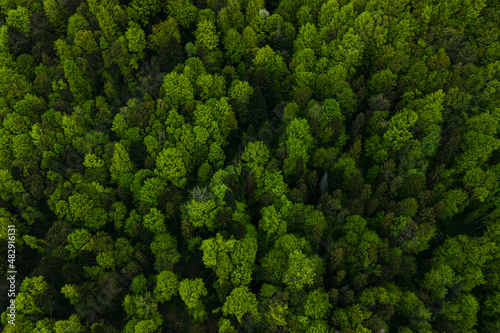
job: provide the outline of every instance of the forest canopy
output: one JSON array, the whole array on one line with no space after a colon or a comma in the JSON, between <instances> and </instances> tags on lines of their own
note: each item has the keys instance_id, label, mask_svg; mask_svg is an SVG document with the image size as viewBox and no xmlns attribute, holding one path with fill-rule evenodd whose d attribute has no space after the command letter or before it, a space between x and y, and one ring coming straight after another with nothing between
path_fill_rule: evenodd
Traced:
<instances>
[{"instance_id":1,"label":"forest canopy","mask_svg":"<svg viewBox=\"0 0 500 333\"><path fill-rule=\"evenodd\" d=\"M491 0L40 0L0 0L0 268L5 277L15 267L15 291L11 297L7 279L0 287L1 325L7 333L53 332L57 333L254 332L333 333L499 333L500 321L500 2ZM8 307L15 303L15 322ZM8 251L15 248L15 261Z\"/></svg>"}]
</instances>

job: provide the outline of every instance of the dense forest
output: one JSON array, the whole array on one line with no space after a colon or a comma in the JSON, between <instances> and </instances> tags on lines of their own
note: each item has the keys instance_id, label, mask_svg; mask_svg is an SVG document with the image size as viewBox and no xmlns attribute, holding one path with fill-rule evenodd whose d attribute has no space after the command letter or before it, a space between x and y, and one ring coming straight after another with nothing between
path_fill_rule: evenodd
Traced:
<instances>
[{"instance_id":1,"label":"dense forest","mask_svg":"<svg viewBox=\"0 0 500 333\"><path fill-rule=\"evenodd\" d=\"M3 278L0 284L1 328L10 333L296 332L319 333L472 333L499 333L500 329L500 1L491 0L0 0L0 266ZM15 266L15 297L6 276Z\"/></svg>"}]
</instances>

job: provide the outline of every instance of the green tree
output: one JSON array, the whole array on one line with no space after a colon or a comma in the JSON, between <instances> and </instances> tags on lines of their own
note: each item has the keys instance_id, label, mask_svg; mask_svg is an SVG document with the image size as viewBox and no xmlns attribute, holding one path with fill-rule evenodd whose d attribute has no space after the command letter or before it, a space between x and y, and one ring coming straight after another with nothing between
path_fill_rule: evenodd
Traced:
<instances>
[{"instance_id":1,"label":"green tree","mask_svg":"<svg viewBox=\"0 0 500 333\"><path fill-rule=\"evenodd\" d=\"M345 224L342 228L345 234L345 235L340 241L346 245L344 251L348 251L345 255L346 261L346 271L350 272L353 274L362 270L366 270L371 266L375 265L377 259L376 254L377 248L382 242L376 233L368 228L366 220L359 216L349 216L346 220Z\"/></svg>"},{"instance_id":2,"label":"green tree","mask_svg":"<svg viewBox=\"0 0 500 333\"><path fill-rule=\"evenodd\" d=\"M145 215L143 218L143 227L151 231L156 234L166 232L165 217L161 212L155 208L151 208L149 214Z\"/></svg>"},{"instance_id":3,"label":"green tree","mask_svg":"<svg viewBox=\"0 0 500 333\"><path fill-rule=\"evenodd\" d=\"M245 25L243 13L241 11L241 6L239 1L235 0L229 0L224 8L221 9L218 13L217 22L221 29L223 33L227 34L229 30L233 29L241 31Z\"/></svg>"},{"instance_id":4,"label":"green tree","mask_svg":"<svg viewBox=\"0 0 500 333\"><path fill-rule=\"evenodd\" d=\"M462 190L458 189L453 189L446 192L443 199L443 203L444 203L441 215L441 217L446 218L451 217L456 214L463 209L465 203L467 199L467 195Z\"/></svg>"},{"instance_id":5,"label":"green tree","mask_svg":"<svg viewBox=\"0 0 500 333\"><path fill-rule=\"evenodd\" d=\"M84 72L81 65L80 66L73 61L68 59L65 59L63 65L65 76L68 81L70 90L72 93L76 101L81 102L90 98L92 91L92 87L89 81L85 76Z\"/></svg>"},{"instance_id":6,"label":"green tree","mask_svg":"<svg viewBox=\"0 0 500 333\"><path fill-rule=\"evenodd\" d=\"M140 295L126 295L122 304L124 309L127 314L127 317L131 317L136 318L142 320L149 320L158 317L158 313L157 304L150 291Z\"/></svg>"},{"instance_id":7,"label":"green tree","mask_svg":"<svg viewBox=\"0 0 500 333\"><path fill-rule=\"evenodd\" d=\"M198 23L196 33L195 31L196 41L196 45L200 46L207 50L207 51L211 51L216 48L219 42L219 34L217 33L215 25L213 21L208 19L203 19Z\"/></svg>"},{"instance_id":8,"label":"green tree","mask_svg":"<svg viewBox=\"0 0 500 333\"><path fill-rule=\"evenodd\" d=\"M207 295L207 291L201 278L194 279L185 279L180 282L179 293L181 298L186 305L191 315L195 321L202 321L206 317L207 313L204 305L201 298Z\"/></svg>"},{"instance_id":9,"label":"green tree","mask_svg":"<svg viewBox=\"0 0 500 333\"><path fill-rule=\"evenodd\" d=\"M175 72L171 72L171 73L165 76L163 80L162 89L162 96L164 96L166 103L173 108L177 108L184 105L187 102L193 100L195 95L193 86L187 76L183 74L179 74Z\"/></svg>"},{"instance_id":10,"label":"green tree","mask_svg":"<svg viewBox=\"0 0 500 333\"><path fill-rule=\"evenodd\" d=\"M124 186L128 186L132 179L132 173L134 170L134 166L126 149L122 144L116 143L114 146L114 150L110 168L110 172L112 180L117 181L120 185Z\"/></svg>"},{"instance_id":11,"label":"green tree","mask_svg":"<svg viewBox=\"0 0 500 333\"><path fill-rule=\"evenodd\" d=\"M7 25L16 29L26 35L29 35L30 31L31 11L27 8L19 5L16 9L12 9L7 12L6 19Z\"/></svg>"},{"instance_id":12,"label":"green tree","mask_svg":"<svg viewBox=\"0 0 500 333\"><path fill-rule=\"evenodd\" d=\"M192 4L190 0L170 0L166 2L168 11L182 27L187 28L196 20L197 12L197 8Z\"/></svg>"},{"instance_id":13,"label":"green tree","mask_svg":"<svg viewBox=\"0 0 500 333\"><path fill-rule=\"evenodd\" d=\"M464 291L469 291L475 287L486 282L482 272L482 268L487 261L492 259L490 254L492 249L492 244L488 242L472 239L466 235L459 235L459 236L447 239L436 251L436 265L449 265L455 272L457 276L460 276L460 284Z\"/></svg>"},{"instance_id":14,"label":"green tree","mask_svg":"<svg viewBox=\"0 0 500 333\"><path fill-rule=\"evenodd\" d=\"M132 258L134 253L134 249L127 238L117 238L116 241L113 256L113 258L117 267L122 267L129 263Z\"/></svg>"},{"instance_id":15,"label":"green tree","mask_svg":"<svg viewBox=\"0 0 500 333\"><path fill-rule=\"evenodd\" d=\"M333 315L334 322L342 328L352 329L355 333L367 333L371 331L367 328L366 329L367 320L371 317L372 313L366 308L359 304L355 304L350 306L345 309L338 309L334 311L334 317Z\"/></svg>"},{"instance_id":16,"label":"green tree","mask_svg":"<svg viewBox=\"0 0 500 333\"><path fill-rule=\"evenodd\" d=\"M112 256L106 252L99 252L99 253L96 258L96 263L104 269L114 269L115 267L115 265L114 260Z\"/></svg>"},{"instance_id":17,"label":"green tree","mask_svg":"<svg viewBox=\"0 0 500 333\"><path fill-rule=\"evenodd\" d=\"M63 4L62 4L57 0L44 0L43 3L45 14L50 24L54 26L55 27L59 27L63 25L66 14L65 8Z\"/></svg>"},{"instance_id":18,"label":"green tree","mask_svg":"<svg viewBox=\"0 0 500 333\"><path fill-rule=\"evenodd\" d=\"M78 333L85 332L85 326L82 325L80 321L81 321L80 316L79 316L75 314L70 316L68 320L62 320L56 321L54 327L54 333L73 332Z\"/></svg>"},{"instance_id":19,"label":"green tree","mask_svg":"<svg viewBox=\"0 0 500 333\"><path fill-rule=\"evenodd\" d=\"M85 17L78 13L74 13L68 20L67 36L69 41L71 42L74 40L75 34L75 32L88 30L89 26L89 24Z\"/></svg>"},{"instance_id":20,"label":"green tree","mask_svg":"<svg viewBox=\"0 0 500 333\"><path fill-rule=\"evenodd\" d=\"M145 25L147 25L150 17L158 13L163 7L160 1L156 0L148 0L144 1L132 0L128 9L127 13L131 19L139 21L139 20Z\"/></svg>"},{"instance_id":21,"label":"green tree","mask_svg":"<svg viewBox=\"0 0 500 333\"><path fill-rule=\"evenodd\" d=\"M0 199L7 201L16 200L16 196L18 196L26 192L22 184L19 180L15 180L9 172L8 170L0 170Z\"/></svg>"},{"instance_id":22,"label":"green tree","mask_svg":"<svg viewBox=\"0 0 500 333\"><path fill-rule=\"evenodd\" d=\"M156 286L154 290L155 299L161 303L168 302L171 298L173 296L177 295L179 291L179 286L180 284L178 280L176 275L171 271L164 270L159 273L156 278Z\"/></svg>"},{"instance_id":23,"label":"green tree","mask_svg":"<svg viewBox=\"0 0 500 333\"><path fill-rule=\"evenodd\" d=\"M158 317L151 319L138 321L136 325L134 327L134 332L140 333L144 333L157 332L161 327L163 320L160 316L156 316Z\"/></svg>"},{"instance_id":24,"label":"green tree","mask_svg":"<svg viewBox=\"0 0 500 333\"><path fill-rule=\"evenodd\" d=\"M226 84L225 80L223 76L217 74L213 75L209 74L203 74L198 77L196 82L199 92L200 90L200 96L203 100L207 100L211 98L220 98L226 95Z\"/></svg>"},{"instance_id":25,"label":"green tree","mask_svg":"<svg viewBox=\"0 0 500 333\"><path fill-rule=\"evenodd\" d=\"M237 128L237 122L231 106L226 96L219 99L209 99L206 104L198 104L194 112L193 119L194 117L194 125L202 127L208 131L210 138L221 146L225 146L227 143L227 137L231 131Z\"/></svg>"},{"instance_id":26,"label":"green tree","mask_svg":"<svg viewBox=\"0 0 500 333\"><path fill-rule=\"evenodd\" d=\"M219 332L224 333L235 333L237 332L235 328L231 325L231 321L227 319L223 318L220 318L218 323L219 331Z\"/></svg>"},{"instance_id":27,"label":"green tree","mask_svg":"<svg viewBox=\"0 0 500 333\"><path fill-rule=\"evenodd\" d=\"M196 228L200 228L204 226L208 228L209 230L213 230L215 226L215 217L217 213L216 205L215 200L211 199L199 201L193 199L186 204L186 211L189 222Z\"/></svg>"},{"instance_id":28,"label":"green tree","mask_svg":"<svg viewBox=\"0 0 500 333\"><path fill-rule=\"evenodd\" d=\"M252 172L254 178L259 181L264 174L266 166L270 156L269 148L261 141L257 141L255 142L250 142L245 146L245 150L241 157L245 163L243 164L248 166Z\"/></svg>"},{"instance_id":29,"label":"green tree","mask_svg":"<svg viewBox=\"0 0 500 333\"><path fill-rule=\"evenodd\" d=\"M322 260L317 255L307 256L299 250L294 250L289 255L288 261L289 263L288 268L283 276L283 283L284 283L293 290L304 290L305 285L312 286L321 275L324 269Z\"/></svg>"},{"instance_id":30,"label":"green tree","mask_svg":"<svg viewBox=\"0 0 500 333\"><path fill-rule=\"evenodd\" d=\"M248 27L245 27L242 33L242 39L245 50L249 50L252 51L257 47L258 43L258 37L255 31L250 26L246 26Z\"/></svg>"},{"instance_id":31,"label":"green tree","mask_svg":"<svg viewBox=\"0 0 500 333\"><path fill-rule=\"evenodd\" d=\"M445 318L445 320L451 322L454 327L460 330L471 330L476 325L477 321L476 315L480 307L478 302L476 298L472 295L468 293L463 293L458 296L458 298L452 302L446 302L443 304L443 308L441 312L441 316Z\"/></svg>"},{"instance_id":32,"label":"green tree","mask_svg":"<svg viewBox=\"0 0 500 333\"><path fill-rule=\"evenodd\" d=\"M144 32L138 24L133 22L129 22L129 26L125 33L125 36L128 42L128 47L129 51L137 54L138 59L142 59L144 56L144 50L146 46L146 41Z\"/></svg>"},{"instance_id":33,"label":"green tree","mask_svg":"<svg viewBox=\"0 0 500 333\"><path fill-rule=\"evenodd\" d=\"M418 122L422 123L426 127L430 125L439 123L443 121L442 112L444 109L443 105L442 105L445 98L445 95L442 90L439 90L434 93L426 95L424 98L415 100L409 103L408 107L411 109L416 110L418 117Z\"/></svg>"},{"instance_id":34,"label":"green tree","mask_svg":"<svg viewBox=\"0 0 500 333\"><path fill-rule=\"evenodd\" d=\"M331 42L332 46L331 51L334 60L347 64L351 68L359 66L361 63L364 51L365 45L362 39L359 35L355 33L353 28L350 28L343 36L341 42Z\"/></svg>"},{"instance_id":35,"label":"green tree","mask_svg":"<svg viewBox=\"0 0 500 333\"><path fill-rule=\"evenodd\" d=\"M137 194L137 199L154 207L158 204L158 199L161 195L165 193L165 188L168 184L165 179L158 177L153 177L151 178L147 178L144 182L142 186Z\"/></svg>"},{"instance_id":36,"label":"green tree","mask_svg":"<svg viewBox=\"0 0 500 333\"><path fill-rule=\"evenodd\" d=\"M203 252L203 261L206 267L213 269L219 279L222 283L230 281L236 286L249 284L251 281L251 276L257 251L257 243L255 238L246 238L237 241L233 238L226 240L218 233L215 237L202 241L200 248Z\"/></svg>"},{"instance_id":37,"label":"green tree","mask_svg":"<svg viewBox=\"0 0 500 333\"><path fill-rule=\"evenodd\" d=\"M154 267L156 271L160 272L164 270L172 270L173 266L178 263L180 259L180 255L177 249L177 241L175 237L167 233L159 233L161 234L156 234L153 240L150 244L151 251L155 257Z\"/></svg>"},{"instance_id":38,"label":"green tree","mask_svg":"<svg viewBox=\"0 0 500 333\"><path fill-rule=\"evenodd\" d=\"M50 285L45 280L44 276L38 276L31 278L25 278L22 282L16 297L16 303L15 301L16 310L23 316L42 316L48 314L53 301L52 297L48 293ZM43 302L45 298L47 302Z\"/></svg>"},{"instance_id":39,"label":"green tree","mask_svg":"<svg viewBox=\"0 0 500 333\"><path fill-rule=\"evenodd\" d=\"M183 188L186 185L187 179L185 178L186 174L186 169L182 157L181 153L178 149L174 148L167 148L162 151L158 156L156 163L155 173L159 176L171 182L175 186Z\"/></svg>"},{"instance_id":40,"label":"green tree","mask_svg":"<svg viewBox=\"0 0 500 333\"><path fill-rule=\"evenodd\" d=\"M259 223L259 229L265 232L268 238L274 237L278 237L285 234L287 230L287 223L281 218L281 214L272 206L268 206L261 209L261 213L262 217Z\"/></svg>"},{"instance_id":41,"label":"green tree","mask_svg":"<svg viewBox=\"0 0 500 333\"><path fill-rule=\"evenodd\" d=\"M180 28L177 22L173 17L169 17L168 19L157 24L152 27L152 32L148 37L149 42L148 47L156 52L160 58L161 66L169 70L175 66L173 65L180 60L183 54L181 43L181 37Z\"/></svg>"},{"instance_id":42,"label":"green tree","mask_svg":"<svg viewBox=\"0 0 500 333\"><path fill-rule=\"evenodd\" d=\"M306 119L294 118L286 128L287 139L286 141L287 153L288 155L284 161L283 171L286 176L297 175L296 170L304 171L309 158L309 152L313 146L313 138L310 132L310 127Z\"/></svg>"},{"instance_id":43,"label":"green tree","mask_svg":"<svg viewBox=\"0 0 500 333\"><path fill-rule=\"evenodd\" d=\"M480 166L487 160L492 153L500 147L500 140L496 138L486 134L471 130L463 135L462 144L463 153L455 158L456 171L460 172Z\"/></svg>"},{"instance_id":44,"label":"green tree","mask_svg":"<svg viewBox=\"0 0 500 333\"><path fill-rule=\"evenodd\" d=\"M399 112L390 119L388 125L388 129L384 135L383 134L383 139L386 144L396 150L402 148L413 136L409 130L415 123L418 119L418 115L414 111L405 109Z\"/></svg>"},{"instance_id":45,"label":"green tree","mask_svg":"<svg viewBox=\"0 0 500 333\"><path fill-rule=\"evenodd\" d=\"M326 317L328 311L331 306L329 302L328 295L322 288L320 288L310 292L307 297L307 300L304 306L304 311L305 315L310 317L314 319L322 319Z\"/></svg>"},{"instance_id":46,"label":"green tree","mask_svg":"<svg viewBox=\"0 0 500 333\"><path fill-rule=\"evenodd\" d=\"M319 38L319 34L315 25L312 22L308 22L303 25L300 28L296 38L294 42L294 48L295 52L308 48L314 51L315 55L320 53L321 40Z\"/></svg>"},{"instance_id":47,"label":"green tree","mask_svg":"<svg viewBox=\"0 0 500 333\"><path fill-rule=\"evenodd\" d=\"M179 44L181 41L181 36L179 30L178 25L174 18L171 17L166 20L152 27L152 33L148 36L150 45L152 49L159 52L165 51L173 44Z\"/></svg>"},{"instance_id":48,"label":"green tree","mask_svg":"<svg viewBox=\"0 0 500 333\"><path fill-rule=\"evenodd\" d=\"M245 50L244 44L242 42L242 37L240 33L236 30L231 28L226 33L222 40L223 45L226 51L225 55L231 63L239 63L243 54Z\"/></svg>"},{"instance_id":49,"label":"green tree","mask_svg":"<svg viewBox=\"0 0 500 333\"><path fill-rule=\"evenodd\" d=\"M384 69L374 74L368 82L368 86L373 93L374 94L378 94L382 93L389 94L396 85L398 76L389 69Z\"/></svg>"},{"instance_id":50,"label":"green tree","mask_svg":"<svg viewBox=\"0 0 500 333\"><path fill-rule=\"evenodd\" d=\"M247 25L250 25L254 19L260 15L260 11L265 9L265 4L263 0L250 0L246 2L246 7L245 16Z\"/></svg>"},{"instance_id":51,"label":"green tree","mask_svg":"<svg viewBox=\"0 0 500 333\"><path fill-rule=\"evenodd\" d=\"M257 314L257 299L256 295L251 292L246 286L242 286L235 288L227 298L222 308L222 310L225 316L230 315L235 315L240 323L243 316L248 313L255 315Z\"/></svg>"},{"instance_id":52,"label":"green tree","mask_svg":"<svg viewBox=\"0 0 500 333\"><path fill-rule=\"evenodd\" d=\"M0 85L0 95L7 99L4 103L8 101L8 102L13 104L18 101L22 99L26 94L32 92L32 84L27 78L11 68L4 66L0 67L0 75L5 78Z\"/></svg>"}]
</instances>

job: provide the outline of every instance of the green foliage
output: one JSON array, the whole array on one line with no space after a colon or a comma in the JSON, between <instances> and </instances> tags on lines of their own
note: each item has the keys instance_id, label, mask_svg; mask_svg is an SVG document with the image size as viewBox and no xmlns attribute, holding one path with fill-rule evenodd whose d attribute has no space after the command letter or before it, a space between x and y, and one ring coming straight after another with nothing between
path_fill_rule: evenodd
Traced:
<instances>
[{"instance_id":1,"label":"green foliage","mask_svg":"<svg viewBox=\"0 0 500 333\"><path fill-rule=\"evenodd\" d=\"M248 285L251 281L252 272L257 250L257 243L255 238L245 238L241 240L230 239L226 240L219 234L214 238L204 240L200 248L203 252L203 262L206 267L213 269L221 282L230 281L234 286L244 285Z\"/></svg>"},{"instance_id":2,"label":"green foliage","mask_svg":"<svg viewBox=\"0 0 500 333\"><path fill-rule=\"evenodd\" d=\"M240 60L245 50L244 44L242 42L242 36L238 31L234 29L230 29L225 35L222 40L224 47L226 51L226 55L231 63L238 63Z\"/></svg>"},{"instance_id":3,"label":"green foliage","mask_svg":"<svg viewBox=\"0 0 500 333\"><path fill-rule=\"evenodd\" d=\"M353 272L357 269L366 269L376 262L376 256L373 255L381 241L377 234L373 231L367 228L367 222L359 216L349 216L346 220L345 224L342 228L345 234L341 242L345 243L347 252L345 256L346 258L347 270Z\"/></svg>"},{"instance_id":4,"label":"green foliage","mask_svg":"<svg viewBox=\"0 0 500 333\"><path fill-rule=\"evenodd\" d=\"M442 122L442 112L444 108L442 104L445 98L445 95L442 90L439 90L434 93L426 95L424 98L415 100L409 104L409 108L416 110L418 116L419 122L422 122L426 127L433 124L437 124Z\"/></svg>"},{"instance_id":5,"label":"green foliage","mask_svg":"<svg viewBox=\"0 0 500 333\"><path fill-rule=\"evenodd\" d=\"M356 332L363 333L368 333L370 330L364 327L364 322L369 319L372 313L365 308L359 304L355 304L344 309L338 309L334 311L334 319L338 324L342 328L350 328Z\"/></svg>"},{"instance_id":6,"label":"green foliage","mask_svg":"<svg viewBox=\"0 0 500 333\"><path fill-rule=\"evenodd\" d=\"M81 324L80 320L81 320L79 316L77 315L71 315L68 320L60 320L55 322L54 328L54 332L59 333L67 332L71 332L80 333L85 331L85 327Z\"/></svg>"},{"instance_id":7,"label":"green foliage","mask_svg":"<svg viewBox=\"0 0 500 333\"><path fill-rule=\"evenodd\" d=\"M88 29L89 28L89 24L86 18L80 14L78 13L74 13L68 20L68 24L67 35L68 39L70 42L74 40L75 34L76 32L80 31L84 31Z\"/></svg>"},{"instance_id":8,"label":"green foliage","mask_svg":"<svg viewBox=\"0 0 500 333\"><path fill-rule=\"evenodd\" d=\"M181 106L186 102L194 99L194 89L191 83L186 75L173 72L164 77L163 80L162 89L166 103L173 108L177 108Z\"/></svg>"},{"instance_id":9,"label":"green foliage","mask_svg":"<svg viewBox=\"0 0 500 333\"><path fill-rule=\"evenodd\" d=\"M177 242L174 237L167 233L159 233L161 234L156 234L150 245L151 252L152 252L156 259L155 260L154 267L156 271L160 272L164 270L172 270L173 266L180 260L180 255L177 249Z\"/></svg>"},{"instance_id":10,"label":"green foliage","mask_svg":"<svg viewBox=\"0 0 500 333\"><path fill-rule=\"evenodd\" d=\"M167 49L173 43L180 43L181 37L178 25L174 18L170 17L169 19L162 22L152 27L152 33L148 36L150 45L151 48L156 51L163 51Z\"/></svg>"},{"instance_id":11,"label":"green foliage","mask_svg":"<svg viewBox=\"0 0 500 333\"><path fill-rule=\"evenodd\" d=\"M76 101L81 102L91 97L92 89L89 81L85 76L82 66L77 65L73 60L66 59L63 65L65 76L68 81L70 90L72 93Z\"/></svg>"},{"instance_id":12,"label":"green foliage","mask_svg":"<svg viewBox=\"0 0 500 333\"><path fill-rule=\"evenodd\" d=\"M147 320L142 320L138 322L137 323L134 327L134 331L140 333L157 332L161 327L162 321L164 320L160 317L155 318Z\"/></svg>"},{"instance_id":13,"label":"green foliage","mask_svg":"<svg viewBox=\"0 0 500 333\"><path fill-rule=\"evenodd\" d=\"M125 147L121 143L116 143L114 147L112 162L110 169L112 179L120 180L123 179L123 176L132 172L134 167L127 151Z\"/></svg>"},{"instance_id":14,"label":"green foliage","mask_svg":"<svg viewBox=\"0 0 500 333\"><path fill-rule=\"evenodd\" d=\"M237 123L231 106L225 96L219 99L209 99L206 104L198 104L194 112L194 125L205 128L208 132L211 139L220 145L223 146L227 144L226 139L230 132L232 130L236 129Z\"/></svg>"},{"instance_id":15,"label":"green foliage","mask_svg":"<svg viewBox=\"0 0 500 333\"><path fill-rule=\"evenodd\" d=\"M470 294L462 293L456 300L452 302L448 302L444 303L443 308L441 315L454 326L462 330L470 330L474 327L477 322L476 314L479 309L479 305L475 297Z\"/></svg>"},{"instance_id":16,"label":"green foliage","mask_svg":"<svg viewBox=\"0 0 500 333\"><path fill-rule=\"evenodd\" d=\"M19 5L16 9L12 9L7 12L6 21L9 26L18 30L24 34L28 35L30 31L31 11L27 8Z\"/></svg>"},{"instance_id":17,"label":"green foliage","mask_svg":"<svg viewBox=\"0 0 500 333\"><path fill-rule=\"evenodd\" d=\"M321 288L315 290L310 292L307 297L307 300L304 306L305 315L310 317L314 319L320 319L325 318L328 311L331 306L328 299L328 294Z\"/></svg>"},{"instance_id":18,"label":"green foliage","mask_svg":"<svg viewBox=\"0 0 500 333\"><path fill-rule=\"evenodd\" d=\"M186 28L192 23L196 20L197 8L192 4L190 0L167 0L167 9L175 19L182 27Z\"/></svg>"},{"instance_id":19,"label":"green foliage","mask_svg":"<svg viewBox=\"0 0 500 333\"><path fill-rule=\"evenodd\" d=\"M158 13L163 7L159 0L149 0L143 1L133 0L130 4L128 15L131 16L131 19L140 20L146 25L148 23L150 15L154 15Z\"/></svg>"},{"instance_id":20,"label":"green foliage","mask_svg":"<svg viewBox=\"0 0 500 333\"><path fill-rule=\"evenodd\" d=\"M178 294L179 290L179 282L176 275L171 271L167 271L165 270L160 272L157 276L157 281L156 286L154 290L155 299L162 303L167 302L174 296Z\"/></svg>"},{"instance_id":21,"label":"green foliage","mask_svg":"<svg viewBox=\"0 0 500 333\"><path fill-rule=\"evenodd\" d=\"M130 285L130 290L136 294L140 294L146 292L147 290L147 281L144 275L142 274L137 276L132 280L132 281Z\"/></svg>"},{"instance_id":22,"label":"green foliage","mask_svg":"<svg viewBox=\"0 0 500 333\"><path fill-rule=\"evenodd\" d=\"M214 22L208 19L204 19L198 23L196 33L195 31L196 41L196 45L200 46L204 48L208 51L210 51L216 48L219 42L219 35L216 31Z\"/></svg>"},{"instance_id":23,"label":"green foliage","mask_svg":"<svg viewBox=\"0 0 500 333\"><path fill-rule=\"evenodd\" d=\"M204 226L211 230L214 228L214 219L216 212L215 210L216 206L215 201L210 199L205 201L199 201L193 200L189 202L186 206L186 211L190 222L194 227L199 228Z\"/></svg>"},{"instance_id":24,"label":"green foliage","mask_svg":"<svg viewBox=\"0 0 500 333\"><path fill-rule=\"evenodd\" d=\"M145 228L151 231L156 234L162 233L166 232L165 220L165 216L158 210L155 208L151 208L151 209L149 213L143 217L143 222L144 228Z\"/></svg>"},{"instance_id":25,"label":"green foliage","mask_svg":"<svg viewBox=\"0 0 500 333\"><path fill-rule=\"evenodd\" d=\"M283 276L283 282L292 289L302 290L306 285L311 286L314 284L316 278L322 274L323 268L323 263L319 257L315 256L307 256L299 250L295 250L290 253L288 258L289 264L288 268Z\"/></svg>"},{"instance_id":26,"label":"green foliage","mask_svg":"<svg viewBox=\"0 0 500 333\"><path fill-rule=\"evenodd\" d=\"M13 179L10 173L6 170L0 170L0 198L6 201L10 200L14 200L15 196L20 194L24 192L23 186L21 182Z\"/></svg>"},{"instance_id":27,"label":"green foliage","mask_svg":"<svg viewBox=\"0 0 500 333\"><path fill-rule=\"evenodd\" d=\"M127 313L127 317L133 317L142 320L148 320L152 319L158 315L157 304L149 291L144 294L142 295L126 295L123 302L123 307Z\"/></svg>"},{"instance_id":28,"label":"green foliage","mask_svg":"<svg viewBox=\"0 0 500 333\"><path fill-rule=\"evenodd\" d=\"M235 315L240 323L243 316L248 313L253 314L257 314L257 300L256 295L251 292L246 286L242 286L235 288L227 298L222 308L222 310L225 316L230 315Z\"/></svg>"},{"instance_id":29,"label":"green foliage","mask_svg":"<svg viewBox=\"0 0 500 333\"><path fill-rule=\"evenodd\" d=\"M38 277L28 278L24 279L19 289L16 299L16 310L20 311L24 315L28 315L39 316L47 314L47 305L44 305L43 300L44 297L47 297L47 293L49 286L47 282L45 281L43 276L36 276Z\"/></svg>"},{"instance_id":30,"label":"green foliage","mask_svg":"<svg viewBox=\"0 0 500 333\"><path fill-rule=\"evenodd\" d=\"M485 283L484 277L481 268L487 261L492 259L491 254L490 256L492 243L475 240L465 235L460 235L456 237L447 239L443 245L437 249L436 260L436 265L447 265L451 267L460 278L460 284L464 291L469 291L478 285Z\"/></svg>"},{"instance_id":31,"label":"green foliage","mask_svg":"<svg viewBox=\"0 0 500 333\"><path fill-rule=\"evenodd\" d=\"M463 191L459 189L456 189L447 191L443 199L444 206L442 212L442 217L447 218L452 216L458 213L467 199L467 195Z\"/></svg>"},{"instance_id":32,"label":"green foliage","mask_svg":"<svg viewBox=\"0 0 500 333\"><path fill-rule=\"evenodd\" d=\"M390 119L388 125L388 129L383 136L383 140L389 147L393 147L395 149L399 149L403 147L413 136L409 130L416 122L418 118L418 116L414 111L405 109L405 110L399 112Z\"/></svg>"},{"instance_id":33,"label":"green foliage","mask_svg":"<svg viewBox=\"0 0 500 333\"><path fill-rule=\"evenodd\" d=\"M139 54L139 58L142 58L144 49L145 49L146 45L145 33L138 24L131 22L128 28L125 33L125 36L128 42L128 48L130 52L134 52Z\"/></svg>"},{"instance_id":34,"label":"green foliage","mask_svg":"<svg viewBox=\"0 0 500 333\"><path fill-rule=\"evenodd\" d=\"M281 214L272 206L262 208L261 213L262 217L259 223L259 228L266 233L267 237L271 238L271 236L278 237L285 234L287 230L287 225L285 221L281 218Z\"/></svg>"},{"instance_id":35,"label":"green foliage","mask_svg":"<svg viewBox=\"0 0 500 333\"><path fill-rule=\"evenodd\" d=\"M309 151L313 145L313 138L310 133L310 127L306 119L294 118L286 128L287 139L286 144L288 156L284 161L283 171L286 176L296 174L296 170L304 170L309 158Z\"/></svg>"},{"instance_id":36,"label":"green foliage","mask_svg":"<svg viewBox=\"0 0 500 333\"><path fill-rule=\"evenodd\" d=\"M184 187L186 183L186 169L182 157L181 152L175 148L168 148L160 152L156 161L156 166L155 173L161 177L171 182L175 186L180 187Z\"/></svg>"},{"instance_id":37,"label":"green foliage","mask_svg":"<svg viewBox=\"0 0 500 333\"><path fill-rule=\"evenodd\" d=\"M227 319L223 318L222 317L219 321L218 325L219 327L219 332L224 333L235 333L237 332L235 328L231 325L231 321Z\"/></svg>"},{"instance_id":38,"label":"green foliage","mask_svg":"<svg viewBox=\"0 0 500 333\"><path fill-rule=\"evenodd\" d=\"M456 168L458 172L465 171L472 168L481 166L488 159L492 152L500 147L500 140L489 135L471 130L464 134L463 139L462 148L464 152L456 158Z\"/></svg>"},{"instance_id":39,"label":"green foliage","mask_svg":"<svg viewBox=\"0 0 500 333\"><path fill-rule=\"evenodd\" d=\"M266 165L269 159L269 150L266 146L262 141L257 141L255 142L251 142L247 144L241 158L248 166L256 179L260 179L263 175Z\"/></svg>"},{"instance_id":40,"label":"green foliage","mask_svg":"<svg viewBox=\"0 0 500 333\"><path fill-rule=\"evenodd\" d=\"M91 234L85 229L78 229L73 232L67 237L68 243L69 244L65 246L66 249L70 251L70 253L74 254L81 250L83 250L85 246L89 241L91 238Z\"/></svg>"},{"instance_id":41,"label":"green foliage","mask_svg":"<svg viewBox=\"0 0 500 333\"><path fill-rule=\"evenodd\" d=\"M395 87L397 82L397 75L393 73L390 69L385 69L379 72L378 72L373 75L368 83L368 86L373 93L376 94L386 92L391 89Z\"/></svg>"},{"instance_id":42,"label":"green foliage","mask_svg":"<svg viewBox=\"0 0 500 333\"><path fill-rule=\"evenodd\" d=\"M180 282L179 293L181 298L184 302L189 310L195 321L200 321L204 319L207 314L205 308L204 304L202 302L201 298L207 295L207 291L205 287L202 279L198 278L193 280L189 279L185 279Z\"/></svg>"},{"instance_id":43,"label":"green foliage","mask_svg":"<svg viewBox=\"0 0 500 333\"><path fill-rule=\"evenodd\" d=\"M222 332L472 332L498 332L500 328L500 223L500 37L498 1L321 0L305 1L221 0L86 0L0 0L0 239L6 247L2 268L17 272L15 291L6 284L6 309L0 317L5 332L197 332L218 330ZM15 299L16 323L11 326L9 303Z\"/></svg>"},{"instance_id":44,"label":"green foliage","mask_svg":"<svg viewBox=\"0 0 500 333\"><path fill-rule=\"evenodd\" d=\"M198 76L196 84L201 91L200 96L203 100L207 100L211 98L220 98L222 97L227 93L225 88L226 84L224 78L218 74L214 75L206 74Z\"/></svg>"},{"instance_id":45,"label":"green foliage","mask_svg":"<svg viewBox=\"0 0 500 333\"><path fill-rule=\"evenodd\" d=\"M306 48L312 49L317 54L319 53L320 43L318 39L318 34L316 26L312 22L307 22L306 24L301 26L298 33L297 37L294 43L294 46L296 51L305 49Z\"/></svg>"},{"instance_id":46,"label":"green foliage","mask_svg":"<svg viewBox=\"0 0 500 333\"><path fill-rule=\"evenodd\" d=\"M59 1L55 0L43 0L43 5L45 14L47 18L51 25L55 26L53 27L58 27L64 24L64 16L66 15L63 4L59 3Z\"/></svg>"}]
</instances>

